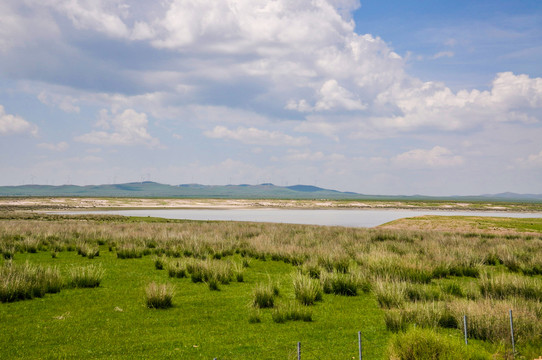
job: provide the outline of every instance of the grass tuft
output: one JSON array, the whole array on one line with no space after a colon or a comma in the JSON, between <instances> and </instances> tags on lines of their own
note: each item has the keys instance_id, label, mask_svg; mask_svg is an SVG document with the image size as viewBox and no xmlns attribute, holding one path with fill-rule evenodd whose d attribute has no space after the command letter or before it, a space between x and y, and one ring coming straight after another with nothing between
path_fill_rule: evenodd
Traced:
<instances>
[{"instance_id":1,"label":"grass tuft","mask_svg":"<svg viewBox=\"0 0 542 360\"><path fill-rule=\"evenodd\" d=\"M70 270L70 279L68 284L72 287L83 288L91 288L99 286L103 278L105 271L101 266L95 265L87 265L89 266L77 267Z\"/></svg>"},{"instance_id":2,"label":"grass tuft","mask_svg":"<svg viewBox=\"0 0 542 360\"><path fill-rule=\"evenodd\" d=\"M248 322L252 324L259 323L261 323L262 319L261 318L261 312L257 309L252 309L249 315Z\"/></svg>"},{"instance_id":3,"label":"grass tuft","mask_svg":"<svg viewBox=\"0 0 542 360\"><path fill-rule=\"evenodd\" d=\"M283 323L287 321L297 321L312 322L312 311L305 307L294 302L291 302L286 305L282 305L278 306L273 310L272 314L272 318L275 323Z\"/></svg>"},{"instance_id":4,"label":"grass tuft","mask_svg":"<svg viewBox=\"0 0 542 360\"><path fill-rule=\"evenodd\" d=\"M146 300L146 304L148 308L160 309L164 309L169 308L173 306L172 300L174 295L174 287L169 284L159 284L152 282L148 284L145 290Z\"/></svg>"},{"instance_id":5,"label":"grass tuft","mask_svg":"<svg viewBox=\"0 0 542 360\"><path fill-rule=\"evenodd\" d=\"M358 292L359 280L356 276L352 274L334 273L322 273L320 279L321 284L324 292L327 293L331 293L339 295L352 296L356 296Z\"/></svg>"},{"instance_id":6,"label":"grass tuft","mask_svg":"<svg viewBox=\"0 0 542 360\"><path fill-rule=\"evenodd\" d=\"M294 291L296 299L300 301L304 305L312 305L318 301L322 301L323 297L323 292L322 287L319 281L308 276L297 273L293 275L293 281Z\"/></svg>"},{"instance_id":7,"label":"grass tuft","mask_svg":"<svg viewBox=\"0 0 542 360\"><path fill-rule=\"evenodd\" d=\"M253 292L253 296L252 305L257 308L274 308L275 297L278 295L278 291L275 291L276 287L270 283L266 284L260 283L254 288Z\"/></svg>"},{"instance_id":8,"label":"grass tuft","mask_svg":"<svg viewBox=\"0 0 542 360\"><path fill-rule=\"evenodd\" d=\"M63 285L63 282L58 269L49 267L45 268L37 265L33 265L27 262L23 265L17 265L7 261L0 269L0 302L11 302L20 300L31 299L35 297L42 297L47 293L55 293L60 291Z\"/></svg>"},{"instance_id":9,"label":"grass tuft","mask_svg":"<svg viewBox=\"0 0 542 360\"><path fill-rule=\"evenodd\" d=\"M447 360L460 359L469 360L488 359L492 358L483 349L472 349L472 345L468 348L464 346L459 338L452 338L448 336L439 334L432 329L414 328L410 328L405 333L401 333L397 335L391 340L387 350L389 359L400 360L431 360L438 359Z\"/></svg>"}]
</instances>

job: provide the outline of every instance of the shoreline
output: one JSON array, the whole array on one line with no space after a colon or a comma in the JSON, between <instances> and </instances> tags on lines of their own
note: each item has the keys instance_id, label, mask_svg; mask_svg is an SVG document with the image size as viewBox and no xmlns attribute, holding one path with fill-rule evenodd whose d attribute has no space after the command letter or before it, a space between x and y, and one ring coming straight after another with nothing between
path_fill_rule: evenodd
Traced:
<instances>
[{"instance_id":1,"label":"shoreline","mask_svg":"<svg viewBox=\"0 0 542 360\"><path fill-rule=\"evenodd\" d=\"M221 210L244 209L285 209L324 210L328 209L339 210L431 210L464 211L513 212L530 212L537 213L542 212L542 203L482 202L420 201L391 201L369 200L285 200L263 199L259 200L249 199L160 199L138 198L79 198L69 197L55 198L51 197L45 198L33 198L0 198L0 209L8 210L41 211L87 211L94 210L98 211L117 210L170 210L193 209Z\"/></svg>"}]
</instances>

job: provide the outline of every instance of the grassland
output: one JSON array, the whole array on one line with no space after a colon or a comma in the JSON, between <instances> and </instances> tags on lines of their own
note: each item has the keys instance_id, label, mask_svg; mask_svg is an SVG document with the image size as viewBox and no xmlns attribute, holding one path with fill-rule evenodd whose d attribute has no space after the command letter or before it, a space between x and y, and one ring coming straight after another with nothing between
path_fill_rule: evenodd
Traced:
<instances>
[{"instance_id":1,"label":"grassland","mask_svg":"<svg viewBox=\"0 0 542 360\"><path fill-rule=\"evenodd\" d=\"M534 234L542 232L542 224L540 220L528 218L508 218L469 216L420 216L418 217L406 218L394 221L380 226L381 229L406 230L414 230L451 231L464 233L469 232L478 232L482 231L486 233L505 235L507 233L532 233Z\"/></svg>"},{"instance_id":2,"label":"grassland","mask_svg":"<svg viewBox=\"0 0 542 360\"><path fill-rule=\"evenodd\" d=\"M512 358L508 313L511 308L515 316L517 358L533 359L542 353L542 220L484 219L483 223L468 218L454 219L454 227L411 226L379 229L358 229L278 224L186 221L108 216L64 216L10 212L0 213L1 292L13 285L6 274L16 268L41 268L36 274L52 274L56 291L39 291L23 299L7 299L0 304L0 358L81 358L294 359L296 342L301 341L304 359L341 359L357 357L357 330L362 332L364 359L451 358L479 359ZM99 277L98 287L78 287L73 285L75 276ZM462 315L468 316L469 346L462 344ZM89 265L99 272L86 276ZM418 222L440 222L439 217ZM447 356L433 357L438 352Z\"/></svg>"}]
</instances>

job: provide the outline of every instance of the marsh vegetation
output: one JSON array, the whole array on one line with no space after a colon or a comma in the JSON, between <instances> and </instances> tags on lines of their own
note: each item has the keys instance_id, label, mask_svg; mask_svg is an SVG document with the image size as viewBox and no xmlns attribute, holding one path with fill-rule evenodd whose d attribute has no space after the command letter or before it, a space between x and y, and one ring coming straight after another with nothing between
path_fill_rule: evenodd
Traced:
<instances>
[{"instance_id":1,"label":"marsh vegetation","mask_svg":"<svg viewBox=\"0 0 542 360\"><path fill-rule=\"evenodd\" d=\"M0 219L1 283L1 331L30 337L33 323L45 313L23 301L51 293L43 299L53 308L60 306L55 297L62 296L73 312L99 297L112 309L121 303L131 311L122 321L111 315L102 331L111 335L115 332L114 320L130 324L143 317L157 326L158 333L150 335L137 349L141 350L160 337L165 339L148 356L159 357L172 351L189 358L200 356L213 358L226 353L232 359L272 353L275 358L286 358L289 350L275 345L303 341L321 344L315 351L322 358L337 359L356 354L355 335L360 329L365 337L367 358L407 358L409 344L416 348L422 337L428 351L443 352L452 347L465 358L508 358L512 352L508 313L511 308L514 313L516 348L520 355L534 358L542 353L542 233L513 231L494 233L486 231L446 231L386 229L361 229L275 224L169 221L161 219L88 216L81 217L12 215ZM2 353L29 357L13 339L2 342ZM468 317L469 347L461 345L464 314ZM30 306L28 321L9 322ZM99 347L97 353L115 356L121 353ZM171 349L177 341L199 347ZM119 338L123 344L134 340L135 332ZM74 327L90 326L79 318ZM78 287L93 287L82 293L74 293ZM149 308L170 308L148 314ZM166 329L174 318L174 332ZM100 308L94 308L93 316L100 316ZM211 331L212 335L202 336L201 331ZM58 332L52 343L64 335Z\"/></svg>"}]
</instances>

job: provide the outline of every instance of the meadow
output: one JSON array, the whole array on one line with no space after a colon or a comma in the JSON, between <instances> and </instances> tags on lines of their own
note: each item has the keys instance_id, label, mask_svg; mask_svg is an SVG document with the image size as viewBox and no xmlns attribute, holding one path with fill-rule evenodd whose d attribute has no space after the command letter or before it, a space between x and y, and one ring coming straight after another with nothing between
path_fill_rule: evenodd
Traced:
<instances>
[{"instance_id":1,"label":"meadow","mask_svg":"<svg viewBox=\"0 0 542 360\"><path fill-rule=\"evenodd\" d=\"M303 359L349 359L358 357L358 331L362 331L363 359L534 359L542 354L542 220L487 219L478 227L469 219L453 219L454 227L435 229L419 218L421 226L389 224L379 230L280 224L187 221L109 216L63 216L8 211L0 213L0 358L79 358L296 359L296 342L301 342ZM508 312L513 309L516 353L512 351ZM468 346L463 343L463 315L467 315Z\"/></svg>"}]
</instances>

